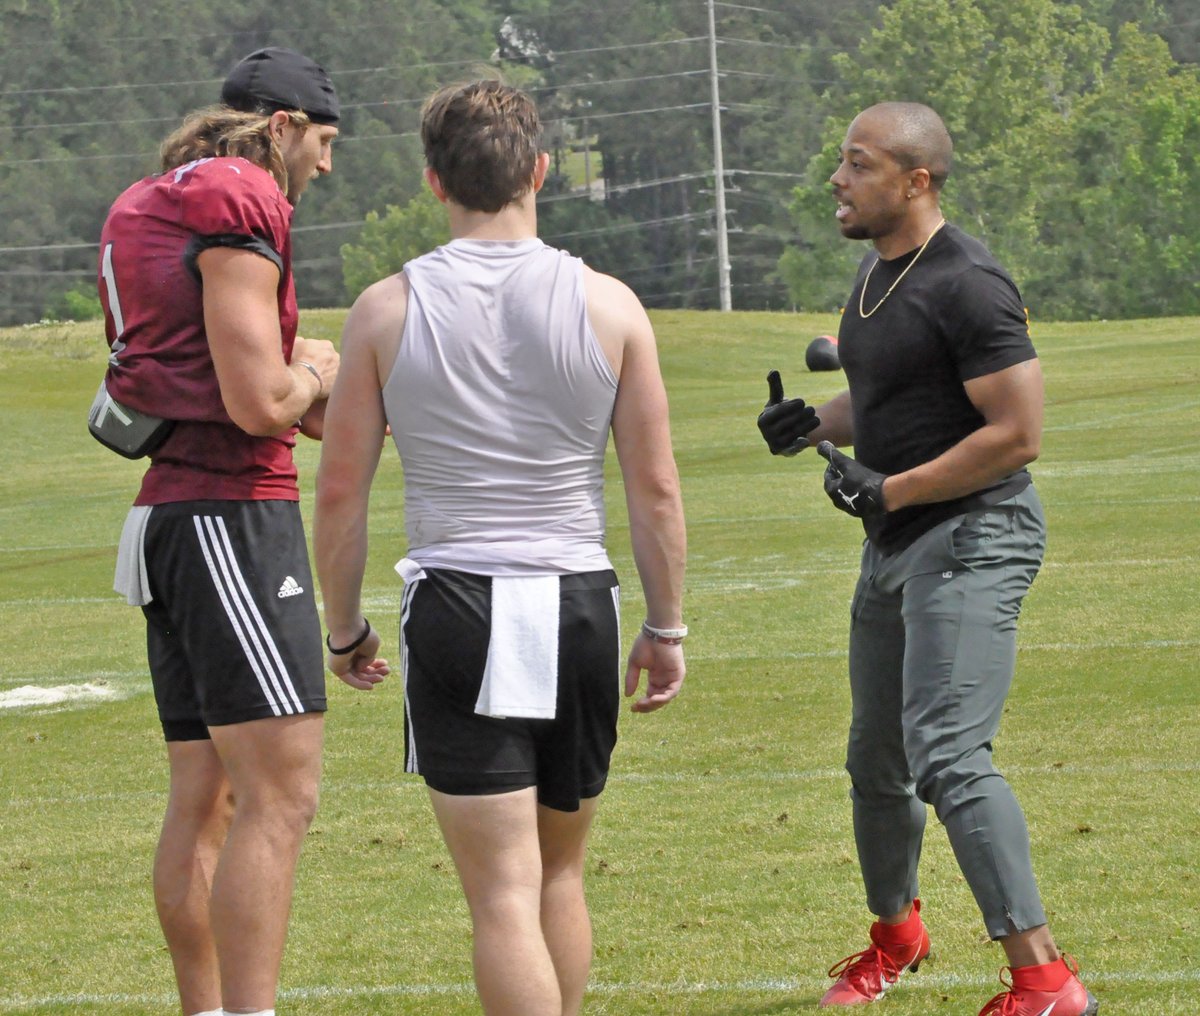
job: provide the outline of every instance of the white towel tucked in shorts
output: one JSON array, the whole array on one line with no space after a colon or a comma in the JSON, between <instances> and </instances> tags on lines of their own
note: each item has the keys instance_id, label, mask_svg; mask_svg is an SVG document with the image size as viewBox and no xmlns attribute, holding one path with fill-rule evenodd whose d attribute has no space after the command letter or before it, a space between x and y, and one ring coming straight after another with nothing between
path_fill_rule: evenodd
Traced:
<instances>
[{"instance_id":1,"label":"white towel tucked in shorts","mask_svg":"<svg viewBox=\"0 0 1200 1016\"><path fill-rule=\"evenodd\" d=\"M477 714L500 718L554 719L556 711L560 594L558 576L492 577L491 630L485 670L475 708Z\"/></svg>"},{"instance_id":2,"label":"white towel tucked in shorts","mask_svg":"<svg viewBox=\"0 0 1200 1016\"><path fill-rule=\"evenodd\" d=\"M152 506L135 506L130 509L123 526L118 549L114 580L114 591L124 595L128 604L142 607L152 601L144 549L144 537Z\"/></svg>"}]
</instances>

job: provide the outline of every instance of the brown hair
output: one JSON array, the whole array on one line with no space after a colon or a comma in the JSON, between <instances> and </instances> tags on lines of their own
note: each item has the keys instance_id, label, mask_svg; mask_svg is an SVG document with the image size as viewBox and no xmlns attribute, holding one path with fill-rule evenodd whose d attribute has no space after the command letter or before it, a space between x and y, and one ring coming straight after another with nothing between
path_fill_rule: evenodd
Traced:
<instances>
[{"instance_id":1,"label":"brown hair","mask_svg":"<svg viewBox=\"0 0 1200 1016\"><path fill-rule=\"evenodd\" d=\"M270 114L243 112L219 105L200 109L188 115L180 126L161 143L160 150L161 168L165 172L201 158L222 157L240 157L257 165L271 174L286 194L288 185L288 174L280 148L269 131ZM288 110L288 115L291 123L303 132L309 125L309 116L298 110Z\"/></svg>"},{"instance_id":2,"label":"brown hair","mask_svg":"<svg viewBox=\"0 0 1200 1016\"><path fill-rule=\"evenodd\" d=\"M427 165L436 173L449 198L467 209L495 213L530 190L540 146L541 125L536 106L527 94L498 80L482 80L443 88L429 97L422 111L421 134Z\"/></svg>"}]
</instances>

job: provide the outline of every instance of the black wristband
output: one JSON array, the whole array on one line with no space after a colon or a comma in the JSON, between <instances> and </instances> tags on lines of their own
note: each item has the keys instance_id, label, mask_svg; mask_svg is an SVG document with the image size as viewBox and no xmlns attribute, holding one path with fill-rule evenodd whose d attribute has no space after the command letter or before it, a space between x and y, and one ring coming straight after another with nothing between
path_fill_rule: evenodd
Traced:
<instances>
[{"instance_id":1,"label":"black wristband","mask_svg":"<svg viewBox=\"0 0 1200 1016\"><path fill-rule=\"evenodd\" d=\"M369 620L364 617L364 629L360 635L351 643L345 647L335 649L330 643L328 633L325 640L328 651L333 655L344 655L352 652L362 645L371 633L371 626Z\"/></svg>"}]
</instances>

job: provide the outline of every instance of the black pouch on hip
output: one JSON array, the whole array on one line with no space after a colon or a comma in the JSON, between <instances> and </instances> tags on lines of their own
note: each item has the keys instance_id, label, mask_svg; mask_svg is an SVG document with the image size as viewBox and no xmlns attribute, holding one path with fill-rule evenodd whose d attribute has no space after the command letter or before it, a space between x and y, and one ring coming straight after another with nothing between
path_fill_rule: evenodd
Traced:
<instances>
[{"instance_id":1,"label":"black pouch on hip","mask_svg":"<svg viewBox=\"0 0 1200 1016\"><path fill-rule=\"evenodd\" d=\"M175 421L152 416L127 407L112 399L103 380L89 411L88 428L93 437L113 451L129 459L137 459L152 453L166 440L174 426Z\"/></svg>"}]
</instances>

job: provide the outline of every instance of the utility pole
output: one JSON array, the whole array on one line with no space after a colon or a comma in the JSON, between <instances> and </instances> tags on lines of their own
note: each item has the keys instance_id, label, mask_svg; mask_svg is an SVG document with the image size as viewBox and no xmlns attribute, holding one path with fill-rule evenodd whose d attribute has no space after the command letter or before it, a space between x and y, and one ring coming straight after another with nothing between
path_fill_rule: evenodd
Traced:
<instances>
[{"instance_id":1,"label":"utility pole","mask_svg":"<svg viewBox=\"0 0 1200 1016\"><path fill-rule=\"evenodd\" d=\"M583 127L585 185L589 201L592 199L591 186L590 137L589 130L589 123L587 111L591 108L592 104L591 100L586 100L581 104L584 110L582 123Z\"/></svg>"},{"instance_id":2,"label":"utility pole","mask_svg":"<svg viewBox=\"0 0 1200 1016\"><path fill-rule=\"evenodd\" d=\"M727 231L719 90L714 0L707 0L709 36L711 97L715 188L718 273L721 311L731 311L730 269Z\"/></svg>"}]
</instances>

